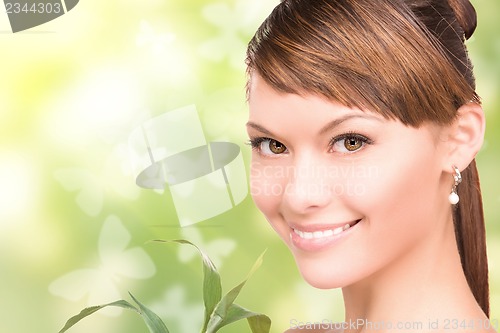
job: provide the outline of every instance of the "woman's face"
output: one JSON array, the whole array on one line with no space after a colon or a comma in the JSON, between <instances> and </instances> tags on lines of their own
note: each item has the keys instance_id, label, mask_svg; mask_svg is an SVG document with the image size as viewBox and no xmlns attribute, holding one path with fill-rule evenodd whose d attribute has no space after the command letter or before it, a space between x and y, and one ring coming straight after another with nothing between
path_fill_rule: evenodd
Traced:
<instances>
[{"instance_id":1,"label":"woman's face","mask_svg":"<svg viewBox=\"0 0 500 333\"><path fill-rule=\"evenodd\" d=\"M414 254L434 242L451 216L451 212L447 197L451 188L442 167L443 145L438 127L423 125L417 129L405 126L399 121L387 120L375 113L351 108L311 95L302 96L277 92L264 82L260 76L254 74L250 87L248 132L253 148L251 171L251 191L254 201L274 229L290 249L304 278L312 285L319 288L343 287L364 279L407 258L415 258Z\"/></svg>"}]
</instances>

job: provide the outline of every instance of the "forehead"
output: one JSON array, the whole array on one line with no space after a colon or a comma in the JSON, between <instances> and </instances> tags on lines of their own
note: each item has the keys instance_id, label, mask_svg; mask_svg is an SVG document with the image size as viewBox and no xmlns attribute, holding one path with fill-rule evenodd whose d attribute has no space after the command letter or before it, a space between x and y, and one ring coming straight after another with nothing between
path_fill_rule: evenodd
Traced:
<instances>
[{"instance_id":1,"label":"forehead","mask_svg":"<svg viewBox=\"0 0 500 333\"><path fill-rule=\"evenodd\" d=\"M308 117L324 117L328 118L350 114L376 114L369 111L363 111L357 108L351 108L337 102L318 95L310 94L300 94L280 92L271 86L258 74L253 74L249 86L248 97L250 116L251 119L264 117L267 119L273 118L273 115L286 116L292 118L297 118L302 114Z\"/></svg>"}]
</instances>

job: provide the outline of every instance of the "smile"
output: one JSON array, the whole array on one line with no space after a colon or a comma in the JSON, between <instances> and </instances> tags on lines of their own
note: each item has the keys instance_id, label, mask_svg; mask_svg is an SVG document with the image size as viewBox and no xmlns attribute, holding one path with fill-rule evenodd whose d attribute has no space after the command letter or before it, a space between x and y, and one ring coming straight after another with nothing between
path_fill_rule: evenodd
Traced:
<instances>
[{"instance_id":1,"label":"smile","mask_svg":"<svg viewBox=\"0 0 500 333\"><path fill-rule=\"evenodd\" d=\"M292 230L300 237L304 239L319 239L332 236L337 235L350 228L351 227L349 223L348 223L343 226L333 229L329 229L321 231L308 232L302 231L295 229Z\"/></svg>"},{"instance_id":2,"label":"smile","mask_svg":"<svg viewBox=\"0 0 500 333\"><path fill-rule=\"evenodd\" d=\"M304 227L294 226L291 228L293 232L290 233L292 243L298 248L308 251L317 251L336 243L339 239L350 234L350 231L362 220L360 219L347 223L330 227L326 226L320 227Z\"/></svg>"}]
</instances>

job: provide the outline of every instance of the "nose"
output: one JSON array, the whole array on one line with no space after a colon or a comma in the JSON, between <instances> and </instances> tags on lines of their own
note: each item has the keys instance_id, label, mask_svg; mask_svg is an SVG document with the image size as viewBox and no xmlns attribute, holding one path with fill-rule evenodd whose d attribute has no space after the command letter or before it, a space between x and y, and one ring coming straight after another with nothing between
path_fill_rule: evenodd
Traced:
<instances>
[{"instance_id":1,"label":"nose","mask_svg":"<svg viewBox=\"0 0 500 333\"><path fill-rule=\"evenodd\" d=\"M329 174L329 170L328 163L320 159L315 159L310 156L305 156L294 161L293 167L288 175L288 180L282 202L286 209L297 214L305 214L315 210L318 210L329 205L334 197L331 188L332 177Z\"/></svg>"}]
</instances>

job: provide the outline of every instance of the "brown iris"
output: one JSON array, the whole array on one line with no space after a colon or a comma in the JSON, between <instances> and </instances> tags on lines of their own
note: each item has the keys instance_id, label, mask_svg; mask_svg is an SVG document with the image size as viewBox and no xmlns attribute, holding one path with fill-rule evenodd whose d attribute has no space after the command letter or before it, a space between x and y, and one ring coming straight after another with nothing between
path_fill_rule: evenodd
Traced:
<instances>
[{"instance_id":1,"label":"brown iris","mask_svg":"<svg viewBox=\"0 0 500 333\"><path fill-rule=\"evenodd\" d=\"M344 141L344 147L349 151L355 151L359 149L363 145L363 141L356 137L347 137Z\"/></svg>"},{"instance_id":2,"label":"brown iris","mask_svg":"<svg viewBox=\"0 0 500 333\"><path fill-rule=\"evenodd\" d=\"M272 153L277 154L281 154L286 151L286 146L281 143L281 142L274 140L270 140L269 143L269 148Z\"/></svg>"}]
</instances>

